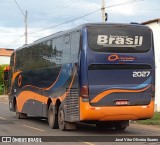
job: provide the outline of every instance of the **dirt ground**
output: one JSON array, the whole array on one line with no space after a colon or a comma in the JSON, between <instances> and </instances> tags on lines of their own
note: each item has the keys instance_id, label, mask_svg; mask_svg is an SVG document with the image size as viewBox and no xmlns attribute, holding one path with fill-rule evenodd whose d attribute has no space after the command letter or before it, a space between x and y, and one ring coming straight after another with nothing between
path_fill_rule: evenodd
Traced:
<instances>
[{"instance_id":1,"label":"dirt ground","mask_svg":"<svg viewBox=\"0 0 160 145\"><path fill-rule=\"evenodd\" d=\"M8 103L8 95L0 95L0 102L3 103Z\"/></svg>"}]
</instances>

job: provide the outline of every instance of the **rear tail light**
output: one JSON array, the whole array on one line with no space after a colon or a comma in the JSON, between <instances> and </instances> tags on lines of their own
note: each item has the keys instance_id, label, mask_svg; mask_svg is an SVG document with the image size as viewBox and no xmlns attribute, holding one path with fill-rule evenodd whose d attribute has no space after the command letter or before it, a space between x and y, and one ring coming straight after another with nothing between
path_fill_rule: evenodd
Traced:
<instances>
[{"instance_id":1,"label":"rear tail light","mask_svg":"<svg viewBox=\"0 0 160 145\"><path fill-rule=\"evenodd\" d=\"M81 97L85 99L89 98L88 97L88 93L89 91L88 86L82 86L81 89Z\"/></svg>"}]
</instances>

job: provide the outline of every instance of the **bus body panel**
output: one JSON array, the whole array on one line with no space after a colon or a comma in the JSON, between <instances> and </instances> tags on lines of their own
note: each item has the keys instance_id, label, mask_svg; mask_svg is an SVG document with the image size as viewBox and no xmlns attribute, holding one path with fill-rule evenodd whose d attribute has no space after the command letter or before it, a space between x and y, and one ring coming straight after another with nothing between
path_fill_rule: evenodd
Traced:
<instances>
[{"instance_id":1,"label":"bus body panel","mask_svg":"<svg viewBox=\"0 0 160 145\"><path fill-rule=\"evenodd\" d=\"M62 50L63 53L53 47L54 43L51 46L46 43L47 40L60 38L59 36L46 38L44 41L39 40L34 46L39 46L35 48L31 45L15 51L14 60L12 64L13 69L11 77L11 90L9 96L10 111L16 111L14 106L16 102L18 112L44 117L48 118L48 109L51 102L57 110L56 106L62 104L65 114L65 120L69 122L88 121L105 121L128 120L132 120L150 118L152 117L154 110L154 91L153 91L155 83L154 67L154 54L152 46L150 50L144 53L127 53L123 52L119 53L115 52L96 52L89 47L88 32L88 28L93 27L96 29L100 27L111 27L113 24L88 24L90 25L85 25L77 29L76 31L80 32L79 49L77 58L66 60L71 56L66 56L60 60L60 56L63 54L69 54L68 50ZM18 52L29 50L30 49L37 49L39 55L36 56L37 58L38 65L41 65L41 58L45 66L39 68L26 70L16 69L17 58L19 58ZM67 48L69 48L67 40L72 40L73 37L68 38L67 35L72 35L72 31L66 32L63 33L63 41ZM88 98L83 98L81 95L81 88L84 86L88 86ZM48 53L41 53L44 51L39 45L41 44ZM117 25L124 27L127 25L119 24ZM70 49L70 53L75 51ZM66 63L61 63L61 61L66 61ZM118 26L114 24L113 27ZM131 24L126 26L132 26ZM141 25L136 27L142 27ZM72 42L70 46L73 46ZM56 60L56 63L52 63Z\"/></svg>"},{"instance_id":2,"label":"bus body panel","mask_svg":"<svg viewBox=\"0 0 160 145\"><path fill-rule=\"evenodd\" d=\"M33 115L47 117L47 104L49 99L51 99L53 104L55 105L58 99L65 104L68 105L66 112L69 115L66 115L66 120L67 120L71 121L70 116L71 118L72 114L70 113L75 112L73 113L79 114L79 108L77 108L78 102L79 102L78 98L78 85L77 87L78 81L77 70L76 66L68 65L63 68L62 68L58 75L57 79L50 84L50 86L46 85L45 84L46 88L41 88L42 84L38 85L39 84L34 85L31 83L34 83L31 78L30 82L27 78L30 77L30 72L23 74L24 73L19 73L15 79L14 83L13 88L17 88L17 92L15 94L17 105L17 111L28 114ZM22 82L20 86L18 86L18 80L19 76L22 76ZM13 94L10 94L9 101L13 103ZM40 75L40 77L37 74L37 82L38 80L42 82L41 76L46 77L42 75ZM64 72L67 72L69 66L72 71L68 75ZM51 81L50 77L46 78L45 79L45 83L48 79L48 82L52 82ZM73 119L73 116L72 118L72 122L73 120L75 121L79 120L76 114L76 118ZM28 80L26 84L25 80ZM13 108L14 107L11 108L11 112ZM76 106L75 108L74 110L74 106ZM52 73L50 76L53 75ZM72 105L69 104L72 103ZM13 105L14 104L10 105L13 106ZM66 80L65 78L66 75ZM31 85L26 85L29 84Z\"/></svg>"},{"instance_id":3,"label":"bus body panel","mask_svg":"<svg viewBox=\"0 0 160 145\"><path fill-rule=\"evenodd\" d=\"M151 118L153 114L154 110L154 102L155 72L155 67L153 46L149 45L149 49L147 52L133 53L135 52L130 53L120 52L122 53L114 52L98 52L94 51L87 45L89 41L88 38L88 30L91 27L86 27L83 31L84 36L83 41L83 50L82 50L84 54L82 58L81 62L84 63L82 70L81 69L82 83L81 81L82 86L88 86L88 92L89 102L86 102L85 98L82 97L80 104L80 111L80 116L81 120L100 120L98 121L127 120L149 118ZM83 62L87 61L87 65ZM124 112L125 110L129 110L125 113ZM146 30L148 31L152 34L150 30ZM93 29L94 32L97 29ZM132 110L136 110L135 112Z\"/></svg>"},{"instance_id":4,"label":"bus body panel","mask_svg":"<svg viewBox=\"0 0 160 145\"><path fill-rule=\"evenodd\" d=\"M84 102L81 98L80 103L80 111L81 109L80 116L80 120L83 121L112 121L129 120L134 120L143 119L147 119L152 117L154 112L154 101L151 101L149 105L139 106L120 106L122 107L117 106L113 106L97 107L91 106L89 102Z\"/></svg>"}]
</instances>

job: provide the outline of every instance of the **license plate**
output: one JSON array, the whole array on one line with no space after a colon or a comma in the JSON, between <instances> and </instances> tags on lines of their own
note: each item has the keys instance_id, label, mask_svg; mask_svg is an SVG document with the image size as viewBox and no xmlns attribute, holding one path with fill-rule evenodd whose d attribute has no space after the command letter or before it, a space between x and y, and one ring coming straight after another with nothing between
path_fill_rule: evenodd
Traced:
<instances>
[{"instance_id":1,"label":"license plate","mask_svg":"<svg viewBox=\"0 0 160 145\"><path fill-rule=\"evenodd\" d=\"M116 101L115 104L118 105L129 105L129 102L125 100L118 100L120 101Z\"/></svg>"}]
</instances>

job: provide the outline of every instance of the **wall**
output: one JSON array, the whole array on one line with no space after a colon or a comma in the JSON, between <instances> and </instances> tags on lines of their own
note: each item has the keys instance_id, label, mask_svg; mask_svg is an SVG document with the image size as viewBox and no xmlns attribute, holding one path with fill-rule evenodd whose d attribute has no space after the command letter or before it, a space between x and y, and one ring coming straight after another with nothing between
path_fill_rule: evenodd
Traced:
<instances>
[{"instance_id":1,"label":"wall","mask_svg":"<svg viewBox=\"0 0 160 145\"><path fill-rule=\"evenodd\" d=\"M0 56L0 65L3 64L10 64L10 57L8 56Z\"/></svg>"},{"instance_id":2,"label":"wall","mask_svg":"<svg viewBox=\"0 0 160 145\"><path fill-rule=\"evenodd\" d=\"M160 22L159 24L156 22L151 23L146 25L148 26L152 29L154 37L154 42L155 52L156 68L156 98L155 103L156 101L158 111L160 111Z\"/></svg>"}]
</instances>

